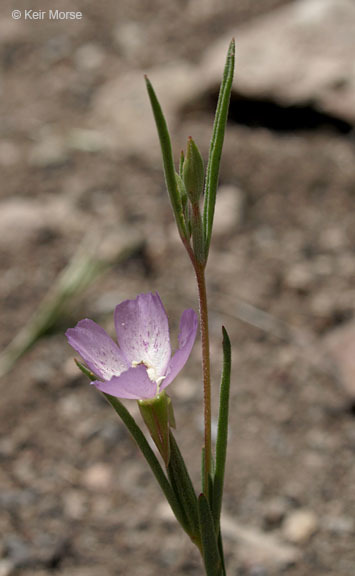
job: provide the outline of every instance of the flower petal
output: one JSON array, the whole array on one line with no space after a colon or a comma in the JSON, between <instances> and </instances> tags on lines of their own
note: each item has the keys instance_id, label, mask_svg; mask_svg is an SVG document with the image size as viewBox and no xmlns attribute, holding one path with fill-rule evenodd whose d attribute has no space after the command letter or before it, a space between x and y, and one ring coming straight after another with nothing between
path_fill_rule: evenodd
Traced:
<instances>
[{"instance_id":1,"label":"flower petal","mask_svg":"<svg viewBox=\"0 0 355 576\"><path fill-rule=\"evenodd\" d=\"M146 367L141 365L136 367L132 367L118 376L114 376L108 381L103 382L99 381L92 382L99 390L106 393L119 398L134 399L146 399L153 398L157 392L157 384L151 381L148 376Z\"/></svg>"},{"instance_id":2,"label":"flower petal","mask_svg":"<svg viewBox=\"0 0 355 576\"><path fill-rule=\"evenodd\" d=\"M83 319L75 327L67 330L66 335L68 342L81 356L91 371L100 378L109 381L112 376L116 376L127 370L128 365L117 345L109 336L104 329L90 319Z\"/></svg>"},{"instance_id":3,"label":"flower petal","mask_svg":"<svg viewBox=\"0 0 355 576\"><path fill-rule=\"evenodd\" d=\"M168 386L182 369L184 366L191 352L196 336L198 324L198 317L194 310L189 309L184 311L181 317L178 342L179 340L179 348L170 360L167 372L166 377L162 382L160 386L161 390Z\"/></svg>"},{"instance_id":4,"label":"flower petal","mask_svg":"<svg viewBox=\"0 0 355 576\"><path fill-rule=\"evenodd\" d=\"M154 377L151 379L157 379L165 374L171 355L171 351L169 335L168 318L162 303L158 294L139 294L135 300L127 300L116 306L114 318L119 347L130 365L135 362L143 362L149 367L154 368Z\"/></svg>"}]
</instances>

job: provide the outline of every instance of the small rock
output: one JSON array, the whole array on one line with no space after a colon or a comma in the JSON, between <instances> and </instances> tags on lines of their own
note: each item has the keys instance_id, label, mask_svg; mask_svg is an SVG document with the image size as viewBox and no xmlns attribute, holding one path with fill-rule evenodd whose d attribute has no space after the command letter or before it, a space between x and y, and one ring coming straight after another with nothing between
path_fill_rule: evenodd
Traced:
<instances>
[{"instance_id":1,"label":"small rock","mask_svg":"<svg viewBox=\"0 0 355 576\"><path fill-rule=\"evenodd\" d=\"M213 232L215 236L226 236L235 233L241 226L244 220L245 206L245 197L241 189L233 185L223 185L218 189L214 220Z\"/></svg>"},{"instance_id":2,"label":"small rock","mask_svg":"<svg viewBox=\"0 0 355 576\"><path fill-rule=\"evenodd\" d=\"M225 536L230 538L237 543L239 557L246 566L262 568L265 570L282 570L291 565L295 564L299 559L299 552L294 546L285 544L277 537L258 530L257 529L238 524L235 519L224 514L222 517L222 530Z\"/></svg>"},{"instance_id":3,"label":"small rock","mask_svg":"<svg viewBox=\"0 0 355 576\"><path fill-rule=\"evenodd\" d=\"M5 545L6 553L10 561L17 567L24 566L31 564L33 560L33 551L31 547L23 540L19 537L15 535L10 535L6 538Z\"/></svg>"},{"instance_id":4,"label":"small rock","mask_svg":"<svg viewBox=\"0 0 355 576\"><path fill-rule=\"evenodd\" d=\"M68 490L63 496L64 510L65 514L71 518L76 520L80 520L85 514L87 508L87 504L85 495L81 492L77 490Z\"/></svg>"},{"instance_id":5,"label":"small rock","mask_svg":"<svg viewBox=\"0 0 355 576\"><path fill-rule=\"evenodd\" d=\"M173 524L175 523L175 518L174 514L171 509L170 505L167 502L163 501L158 505L156 512L157 517L161 520L166 523Z\"/></svg>"},{"instance_id":6,"label":"small rock","mask_svg":"<svg viewBox=\"0 0 355 576\"><path fill-rule=\"evenodd\" d=\"M128 433L127 429L115 420L116 421L108 421L103 424L100 429L100 437L103 441L106 449L114 449L118 443L127 437Z\"/></svg>"},{"instance_id":7,"label":"small rock","mask_svg":"<svg viewBox=\"0 0 355 576\"><path fill-rule=\"evenodd\" d=\"M157 158L160 153L158 143L156 139L156 130L144 84L142 71L134 71L121 76L117 79L106 83L95 95L93 115L94 128L98 131L103 131L110 141L112 147L128 155L135 153L139 154L150 159ZM150 70L148 74L163 105L165 114L168 121L172 119L177 111L186 100L188 94L192 97L198 93L200 88L194 67L184 62L169 62L168 66Z\"/></svg>"},{"instance_id":8,"label":"small rock","mask_svg":"<svg viewBox=\"0 0 355 576\"><path fill-rule=\"evenodd\" d=\"M249 576L268 576L268 572L265 568L265 567L256 564L256 565L250 567L249 574Z\"/></svg>"},{"instance_id":9,"label":"small rock","mask_svg":"<svg viewBox=\"0 0 355 576\"><path fill-rule=\"evenodd\" d=\"M0 219L0 226L2 233L1 245L4 246L8 245L11 246L14 242L18 243L22 240L26 241L37 233L41 226L40 221L43 219L38 214L34 205L33 207L33 200L30 204L26 199L11 199L1 202Z\"/></svg>"},{"instance_id":10,"label":"small rock","mask_svg":"<svg viewBox=\"0 0 355 576\"><path fill-rule=\"evenodd\" d=\"M143 47L147 45L146 32L145 26L142 26L136 22L132 21L124 22L118 25L114 31L114 42L120 54L130 61L135 59L142 51Z\"/></svg>"},{"instance_id":11,"label":"small rock","mask_svg":"<svg viewBox=\"0 0 355 576\"><path fill-rule=\"evenodd\" d=\"M5 166L3 167L13 166L19 163L21 156L20 150L18 146L10 142L4 141L0 143L0 165Z\"/></svg>"},{"instance_id":12,"label":"small rock","mask_svg":"<svg viewBox=\"0 0 355 576\"><path fill-rule=\"evenodd\" d=\"M320 231L320 236L319 240L321 245L323 249L333 251L337 253L344 249L346 245L346 232L343 228L338 226L334 227L329 226L324 229Z\"/></svg>"},{"instance_id":13,"label":"small rock","mask_svg":"<svg viewBox=\"0 0 355 576\"><path fill-rule=\"evenodd\" d=\"M133 498L136 492L139 492L140 488L139 487L143 485L146 472L150 472L141 467L141 462L132 460L129 466L125 466L120 470L119 481L119 485L122 492Z\"/></svg>"},{"instance_id":14,"label":"small rock","mask_svg":"<svg viewBox=\"0 0 355 576\"><path fill-rule=\"evenodd\" d=\"M37 364L31 368L31 376L36 383L43 385L48 385L48 383L52 381L55 376L56 372L55 367L49 362L42 362L44 361L36 363Z\"/></svg>"},{"instance_id":15,"label":"small rock","mask_svg":"<svg viewBox=\"0 0 355 576\"><path fill-rule=\"evenodd\" d=\"M14 564L11 560L7 559L4 559L0 560L0 576L10 576L14 573L15 569L15 565Z\"/></svg>"},{"instance_id":16,"label":"small rock","mask_svg":"<svg viewBox=\"0 0 355 576\"><path fill-rule=\"evenodd\" d=\"M82 481L85 487L91 490L96 491L103 491L108 489L112 484L113 475L112 474L112 470L110 466L101 462L90 467L85 471L83 476Z\"/></svg>"},{"instance_id":17,"label":"small rock","mask_svg":"<svg viewBox=\"0 0 355 576\"><path fill-rule=\"evenodd\" d=\"M105 53L100 46L94 43L87 43L79 47L75 53L74 60L78 69L84 71L93 72L101 68L105 57Z\"/></svg>"},{"instance_id":18,"label":"small rock","mask_svg":"<svg viewBox=\"0 0 355 576\"><path fill-rule=\"evenodd\" d=\"M326 354L330 354L335 366L341 384L347 397L351 402L355 401L355 322L350 322L330 332L323 341Z\"/></svg>"},{"instance_id":19,"label":"small rock","mask_svg":"<svg viewBox=\"0 0 355 576\"><path fill-rule=\"evenodd\" d=\"M335 534L343 535L344 534L351 534L355 529L355 522L353 518L345 516L329 516L324 519L322 523L325 529Z\"/></svg>"},{"instance_id":20,"label":"small rock","mask_svg":"<svg viewBox=\"0 0 355 576\"><path fill-rule=\"evenodd\" d=\"M29 200L21 197L7 199L0 202L0 226L1 232L0 245L5 248L17 249L23 244L30 241L34 241L49 233L55 235L72 230L84 229L88 221L82 213L79 216L71 201L67 201L66 197L62 196L57 198L44 201Z\"/></svg>"},{"instance_id":21,"label":"small rock","mask_svg":"<svg viewBox=\"0 0 355 576\"><path fill-rule=\"evenodd\" d=\"M150 70L148 74L161 102L169 124L173 123L187 104L197 101L214 91L220 84L222 68L230 39L235 35L237 42L238 74L235 90L244 97L261 100L265 98L282 106L307 106L311 101L316 109L355 124L355 84L353 68L353 33L355 21L355 4L350 0L299 0L254 20L238 29L231 30L207 50L201 63L195 66L181 61L169 62L169 66L160 66ZM105 84L96 92L92 116L95 127L108 133L113 148L127 154L136 153L155 158L160 149L152 146L156 133L147 96L143 84L142 71L133 71ZM127 42L132 44L126 51L140 50L144 42L136 25L131 23L127 28L119 26L116 37L119 46L123 51Z\"/></svg>"},{"instance_id":22,"label":"small rock","mask_svg":"<svg viewBox=\"0 0 355 576\"><path fill-rule=\"evenodd\" d=\"M308 292L311 288L315 277L314 271L310 265L306 263L300 262L292 266L286 274L285 281L286 286L291 289L303 294Z\"/></svg>"},{"instance_id":23,"label":"small rock","mask_svg":"<svg viewBox=\"0 0 355 576\"><path fill-rule=\"evenodd\" d=\"M267 527L273 528L279 526L284 518L287 512L288 505L286 500L281 498L274 498L267 503L264 510L264 520Z\"/></svg>"},{"instance_id":24,"label":"small rock","mask_svg":"<svg viewBox=\"0 0 355 576\"><path fill-rule=\"evenodd\" d=\"M355 4L350 0L297 0L252 20L238 29L231 30L207 50L200 66L204 73L201 78L201 90L213 84L218 85L220 78L220 68L225 56L226 47L233 35L236 39L238 71L235 89L245 97L270 100L284 106L297 105L308 105L311 101L315 108L350 123L355 124L355 89L353 40L355 21Z\"/></svg>"},{"instance_id":25,"label":"small rock","mask_svg":"<svg viewBox=\"0 0 355 576\"><path fill-rule=\"evenodd\" d=\"M15 46L23 42L26 38L27 33L25 23L22 18L22 20L12 20L10 25L8 18L4 18L0 20L0 43L2 50L5 45Z\"/></svg>"},{"instance_id":26,"label":"small rock","mask_svg":"<svg viewBox=\"0 0 355 576\"><path fill-rule=\"evenodd\" d=\"M304 509L305 510L298 510L293 512L287 516L283 524L282 531L284 537L290 542L294 544L302 544L308 542L317 529L318 523L317 517L312 511Z\"/></svg>"},{"instance_id":27,"label":"small rock","mask_svg":"<svg viewBox=\"0 0 355 576\"><path fill-rule=\"evenodd\" d=\"M4 459L9 457L15 453L17 446L17 444L12 437L6 437L1 439L0 440L0 458L4 458ZM1 501L1 495L0 497L0 503Z\"/></svg>"},{"instance_id":28,"label":"small rock","mask_svg":"<svg viewBox=\"0 0 355 576\"><path fill-rule=\"evenodd\" d=\"M100 152L107 147L108 143L102 133L93 130L77 129L73 129L68 133L67 138L68 147L74 150L79 150L77 151L84 152L95 153Z\"/></svg>"},{"instance_id":29,"label":"small rock","mask_svg":"<svg viewBox=\"0 0 355 576\"><path fill-rule=\"evenodd\" d=\"M65 34L59 34L50 37L43 45L43 50L42 55L47 64L52 65L56 64L62 60L70 57L72 53L72 44L71 40L69 36Z\"/></svg>"},{"instance_id":30,"label":"small rock","mask_svg":"<svg viewBox=\"0 0 355 576\"><path fill-rule=\"evenodd\" d=\"M63 166L68 162L68 151L63 140L58 136L53 134L45 137L33 146L29 156L28 161L31 166L42 168L51 168Z\"/></svg>"},{"instance_id":31,"label":"small rock","mask_svg":"<svg viewBox=\"0 0 355 576\"><path fill-rule=\"evenodd\" d=\"M46 532L37 533L34 541L34 554L33 563L34 565L45 566L52 569L58 566L67 554L69 545L69 540L67 537L63 537Z\"/></svg>"},{"instance_id":32,"label":"small rock","mask_svg":"<svg viewBox=\"0 0 355 576\"><path fill-rule=\"evenodd\" d=\"M4 488L0 494L0 507L5 510L8 510L13 513L18 511L18 509L25 509L27 508L36 501L36 494L29 489L17 490L4 490Z\"/></svg>"},{"instance_id":33,"label":"small rock","mask_svg":"<svg viewBox=\"0 0 355 576\"><path fill-rule=\"evenodd\" d=\"M315 317L322 318L324 323L328 318L328 325L330 319L333 315L336 307L336 302L334 297L331 292L330 294L327 292L316 291L311 297L310 302L311 310Z\"/></svg>"},{"instance_id":34,"label":"small rock","mask_svg":"<svg viewBox=\"0 0 355 576\"><path fill-rule=\"evenodd\" d=\"M57 405L57 409L61 417L71 419L75 419L79 418L79 417L82 412L82 403L78 393L74 392L65 396L58 401Z\"/></svg>"}]
</instances>

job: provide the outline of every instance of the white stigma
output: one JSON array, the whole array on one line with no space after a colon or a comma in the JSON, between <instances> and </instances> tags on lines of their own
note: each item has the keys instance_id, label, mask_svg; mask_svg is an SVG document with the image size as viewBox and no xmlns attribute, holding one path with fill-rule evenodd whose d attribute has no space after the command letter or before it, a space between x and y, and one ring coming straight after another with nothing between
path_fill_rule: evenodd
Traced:
<instances>
[{"instance_id":1,"label":"white stigma","mask_svg":"<svg viewBox=\"0 0 355 576\"><path fill-rule=\"evenodd\" d=\"M162 376L158 377L157 375L157 371L155 367L141 360L142 361L133 361L132 363L132 367L136 367L143 364L147 369L147 372L149 379L157 384L158 388L161 383L165 378L165 376Z\"/></svg>"}]
</instances>

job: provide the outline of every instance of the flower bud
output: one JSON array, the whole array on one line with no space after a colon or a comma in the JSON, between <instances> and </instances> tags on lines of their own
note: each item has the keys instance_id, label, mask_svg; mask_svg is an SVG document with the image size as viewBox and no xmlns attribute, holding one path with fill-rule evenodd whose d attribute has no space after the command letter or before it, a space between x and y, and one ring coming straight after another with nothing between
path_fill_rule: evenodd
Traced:
<instances>
[{"instance_id":1,"label":"flower bud","mask_svg":"<svg viewBox=\"0 0 355 576\"><path fill-rule=\"evenodd\" d=\"M198 148L191 137L189 137L187 145L187 151L183 166L183 178L187 194L192 204L198 203L203 191L204 183L204 165L202 157Z\"/></svg>"},{"instance_id":2,"label":"flower bud","mask_svg":"<svg viewBox=\"0 0 355 576\"><path fill-rule=\"evenodd\" d=\"M187 237L190 238L191 236L191 229L190 208L186 191L185 185L183 180L177 172L175 173L177 188L180 197L183 214L186 227Z\"/></svg>"},{"instance_id":3,"label":"flower bud","mask_svg":"<svg viewBox=\"0 0 355 576\"><path fill-rule=\"evenodd\" d=\"M164 390L151 399L143 400L138 401L139 410L152 438L158 449L163 459L166 466L168 466L170 459L170 448L169 431L170 427L175 428L175 421L171 399Z\"/></svg>"}]
</instances>

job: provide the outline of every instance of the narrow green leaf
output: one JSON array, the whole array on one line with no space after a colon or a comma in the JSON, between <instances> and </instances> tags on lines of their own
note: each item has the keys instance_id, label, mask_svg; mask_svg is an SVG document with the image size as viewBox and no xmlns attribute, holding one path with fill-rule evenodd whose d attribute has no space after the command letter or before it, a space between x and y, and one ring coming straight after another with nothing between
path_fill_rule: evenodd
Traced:
<instances>
[{"instance_id":1,"label":"narrow green leaf","mask_svg":"<svg viewBox=\"0 0 355 576\"><path fill-rule=\"evenodd\" d=\"M222 152L225 129L227 121L230 97L232 86L234 72L235 56L235 42L233 38L229 46L222 83L220 89L213 129L206 175L205 189L204 212L203 218L204 222L205 248L206 258L207 258L211 239L218 181L220 161Z\"/></svg>"},{"instance_id":2,"label":"narrow green leaf","mask_svg":"<svg viewBox=\"0 0 355 576\"><path fill-rule=\"evenodd\" d=\"M151 469L175 515L178 521L186 532L191 536L190 532L188 528L184 514L169 482L157 458L148 443L142 431L135 421L134 419L118 398L105 393L104 395L121 419L136 442Z\"/></svg>"},{"instance_id":3,"label":"narrow green leaf","mask_svg":"<svg viewBox=\"0 0 355 576\"><path fill-rule=\"evenodd\" d=\"M223 576L223 569L218 547L216 533L215 531L213 518L209 504L203 492L198 498L199 516L201 535L203 555L205 566L207 576Z\"/></svg>"},{"instance_id":4,"label":"narrow green leaf","mask_svg":"<svg viewBox=\"0 0 355 576\"><path fill-rule=\"evenodd\" d=\"M219 529L218 536L218 547L222 565L222 572L223 576L226 576L226 571L224 555L223 543L221 529Z\"/></svg>"},{"instance_id":5,"label":"narrow green leaf","mask_svg":"<svg viewBox=\"0 0 355 576\"><path fill-rule=\"evenodd\" d=\"M210 500L211 500L213 493L213 482L215 467L215 462L212 454L211 457L211 473L209 476L208 484L209 488L208 490L209 500ZM203 445L201 455L201 490L204 491L205 483L204 475L205 473L205 448ZM210 501L210 505L212 506L212 502Z\"/></svg>"},{"instance_id":6,"label":"narrow green leaf","mask_svg":"<svg viewBox=\"0 0 355 576\"><path fill-rule=\"evenodd\" d=\"M184 511L181 507L172 487L169 482L159 462L154 453L151 449L141 429L136 423L134 419L118 398L112 396L105 393L104 395L121 419L136 442L151 469L159 484L178 521L186 532L192 537ZM78 368L92 381L98 379L88 368L75 358Z\"/></svg>"},{"instance_id":7,"label":"narrow green leaf","mask_svg":"<svg viewBox=\"0 0 355 576\"><path fill-rule=\"evenodd\" d=\"M145 77L146 85L154 116L160 142L163 159L164 170L166 185L177 224L179 232L182 238L187 238L186 229L182 207L179 195L177 188L170 136L169 135L167 124L157 97L152 85L146 75Z\"/></svg>"},{"instance_id":8,"label":"narrow green leaf","mask_svg":"<svg viewBox=\"0 0 355 576\"><path fill-rule=\"evenodd\" d=\"M198 543L200 534L199 527L199 523L197 497L183 458L172 432L170 430L170 461L167 469L169 478L172 486L180 505L184 512L188 522L189 528L189 534L194 534L194 540Z\"/></svg>"},{"instance_id":9,"label":"narrow green leaf","mask_svg":"<svg viewBox=\"0 0 355 576\"><path fill-rule=\"evenodd\" d=\"M182 179L183 177L183 169L185 157L184 156L184 152L185 151L181 150L179 166L179 174Z\"/></svg>"},{"instance_id":10,"label":"narrow green leaf","mask_svg":"<svg viewBox=\"0 0 355 576\"><path fill-rule=\"evenodd\" d=\"M228 435L229 399L231 368L231 348L230 341L226 329L222 326L223 338L223 366L220 390L220 400L219 409L218 428L216 446L216 461L213 488L213 505L212 507L216 530L218 533L219 527L223 493L226 456Z\"/></svg>"}]
</instances>

